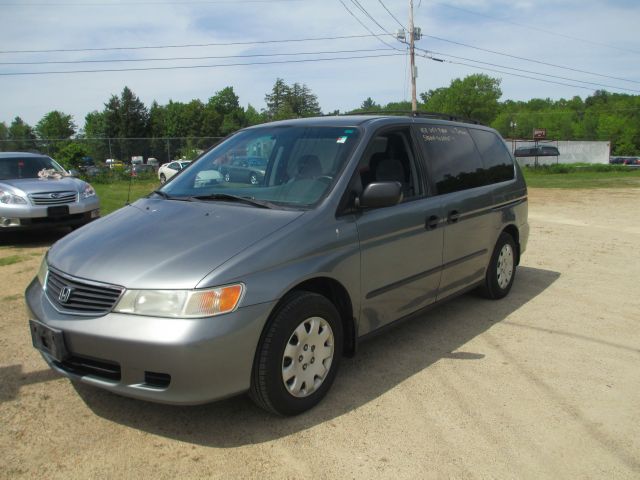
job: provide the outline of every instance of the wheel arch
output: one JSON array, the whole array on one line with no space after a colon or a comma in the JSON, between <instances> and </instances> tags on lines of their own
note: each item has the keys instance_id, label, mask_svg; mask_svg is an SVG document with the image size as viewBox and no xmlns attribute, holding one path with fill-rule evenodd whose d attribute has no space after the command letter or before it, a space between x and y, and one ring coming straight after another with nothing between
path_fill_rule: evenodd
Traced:
<instances>
[{"instance_id":1,"label":"wheel arch","mask_svg":"<svg viewBox=\"0 0 640 480\"><path fill-rule=\"evenodd\" d=\"M520 261L520 237L518 228L513 224L509 224L503 229L501 233L506 233L510 235L514 240L516 247L516 265L519 265Z\"/></svg>"},{"instance_id":2,"label":"wheel arch","mask_svg":"<svg viewBox=\"0 0 640 480\"><path fill-rule=\"evenodd\" d=\"M303 291L315 293L323 296L333 303L339 313L343 328L343 354L347 356L351 356L355 353L356 347L356 332L352 301L346 288L338 281L329 277L315 277L303 281L290 288L280 299L273 309L269 319L265 325L263 332L267 329L273 316L286 301L290 294Z\"/></svg>"}]
</instances>

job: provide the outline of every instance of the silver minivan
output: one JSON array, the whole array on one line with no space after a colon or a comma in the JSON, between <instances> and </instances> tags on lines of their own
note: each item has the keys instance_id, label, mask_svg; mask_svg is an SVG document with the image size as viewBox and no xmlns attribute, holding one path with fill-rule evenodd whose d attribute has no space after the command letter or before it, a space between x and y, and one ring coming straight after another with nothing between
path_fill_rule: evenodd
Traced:
<instances>
[{"instance_id":1,"label":"silver minivan","mask_svg":"<svg viewBox=\"0 0 640 480\"><path fill-rule=\"evenodd\" d=\"M33 344L52 368L71 378L127 396L172 404L197 404L248 392L258 405L280 415L295 415L315 406L329 390L343 356L354 354L360 341L403 319L422 314L431 306L477 287L489 298L498 299L508 294L528 238L527 189L522 174L496 131L479 125L415 117L354 116L289 120L243 129L206 153L155 192L63 238L51 247L26 294ZM213 173L238 156L261 157L267 165L258 183L223 181Z\"/></svg>"}]
</instances>

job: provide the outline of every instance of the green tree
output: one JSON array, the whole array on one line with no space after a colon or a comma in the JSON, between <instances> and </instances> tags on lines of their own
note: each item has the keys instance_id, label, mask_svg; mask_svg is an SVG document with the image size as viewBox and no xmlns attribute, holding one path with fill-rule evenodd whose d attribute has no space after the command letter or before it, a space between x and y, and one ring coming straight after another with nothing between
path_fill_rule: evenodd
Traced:
<instances>
[{"instance_id":1,"label":"green tree","mask_svg":"<svg viewBox=\"0 0 640 480\"><path fill-rule=\"evenodd\" d=\"M461 79L454 79L448 88L441 88L421 94L425 110L463 116L470 119L474 119L487 124L494 120L499 111L499 99L502 94L500 87L501 80L482 74L474 74Z\"/></svg>"},{"instance_id":2,"label":"green tree","mask_svg":"<svg viewBox=\"0 0 640 480\"><path fill-rule=\"evenodd\" d=\"M263 123L267 120L264 114L259 113L250 103L245 110L245 118L247 126L257 125Z\"/></svg>"},{"instance_id":3,"label":"green tree","mask_svg":"<svg viewBox=\"0 0 640 480\"><path fill-rule=\"evenodd\" d=\"M93 157L95 160L102 161L111 156L110 147L110 142L107 138L106 127L106 116L104 112L92 111L85 116L85 121L84 128L80 136L85 139L85 144L89 151L89 156Z\"/></svg>"},{"instance_id":4,"label":"green tree","mask_svg":"<svg viewBox=\"0 0 640 480\"><path fill-rule=\"evenodd\" d=\"M43 148L46 148L47 153L55 158L59 151L76 132L76 126L73 121L72 116L59 111L51 111L44 116L36 125L35 130Z\"/></svg>"},{"instance_id":5,"label":"green tree","mask_svg":"<svg viewBox=\"0 0 640 480\"><path fill-rule=\"evenodd\" d=\"M266 107L265 114L270 119L279 119L282 117L282 113L288 103L290 88L286 84L283 79L277 78L270 94L265 94L265 101Z\"/></svg>"},{"instance_id":6,"label":"green tree","mask_svg":"<svg viewBox=\"0 0 640 480\"><path fill-rule=\"evenodd\" d=\"M220 119L219 128L217 134L220 136L225 136L239 129L246 125L245 113L239 102L239 98L235 93L232 87L227 87L217 92L208 100L208 107L217 113L218 118Z\"/></svg>"},{"instance_id":7,"label":"green tree","mask_svg":"<svg viewBox=\"0 0 640 480\"><path fill-rule=\"evenodd\" d=\"M56 110L54 110L46 114L38 123L35 128L36 133L40 139L50 139L59 140L71 138L76 132L76 125L74 124L72 116Z\"/></svg>"},{"instance_id":8,"label":"green tree","mask_svg":"<svg viewBox=\"0 0 640 480\"><path fill-rule=\"evenodd\" d=\"M9 145L8 141L9 137L9 131L7 126L4 122L0 122L0 151L5 151L8 149Z\"/></svg>"},{"instance_id":9,"label":"green tree","mask_svg":"<svg viewBox=\"0 0 640 480\"><path fill-rule=\"evenodd\" d=\"M78 142L70 142L61 148L57 154L56 159L59 162L67 169L75 168L76 170L82 163L82 157L90 156L90 152L87 146Z\"/></svg>"},{"instance_id":10,"label":"green tree","mask_svg":"<svg viewBox=\"0 0 640 480\"><path fill-rule=\"evenodd\" d=\"M10 140L8 150L21 151L29 151L36 150L36 136L31 126L24 122L21 118L16 116L10 125L8 131L8 139Z\"/></svg>"}]
</instances>

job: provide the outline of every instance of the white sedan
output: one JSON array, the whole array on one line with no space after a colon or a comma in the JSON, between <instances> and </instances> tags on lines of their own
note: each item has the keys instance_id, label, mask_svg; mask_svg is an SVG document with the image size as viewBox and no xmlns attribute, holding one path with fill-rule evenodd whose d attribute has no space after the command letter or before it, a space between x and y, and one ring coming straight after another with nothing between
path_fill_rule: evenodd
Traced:
<instances>
[{"instance_id":1,"label":"white sedan","mask_svg":"<svg viewBox=\"0 0 640 480\"><path fill-rule=\"evenodd\" d=\"M191 162L184 160L174 161L164 164L158 169L158 176L161 183L163 184L171 178L180 171L187 167Z\"/></svg>"}]
</instances>

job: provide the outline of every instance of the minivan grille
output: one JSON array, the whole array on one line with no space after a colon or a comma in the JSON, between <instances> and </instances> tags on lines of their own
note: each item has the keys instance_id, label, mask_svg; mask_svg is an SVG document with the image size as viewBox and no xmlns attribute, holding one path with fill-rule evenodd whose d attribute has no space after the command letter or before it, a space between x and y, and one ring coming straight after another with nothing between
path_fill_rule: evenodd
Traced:
<instances>
[{"instance_id":1,"label":"minivan grille","mask_svg":"<svg viewBox=\"0 0 640 480\"><path fill-rule=\"evenodd\" d=\"M34 205L49 206L61 205L73 203L77 200L78 192L68 191L64 191L62 192L47 192L30 194L29 196Z\"/></svg>"},{"instance_id":2,"label":"minivan grille","mask_svg":"<svg viewBox=\"0 0 640 480\"><path fill-rule=\"evenodd\" d=\"M115 305L123 291L122 287L91 282L73 278L50 269L47 276L46 287L46 292L49 299L58 310L73 313L88 315L98 315L108 313Z\"/></svg>"}]
</instances>

